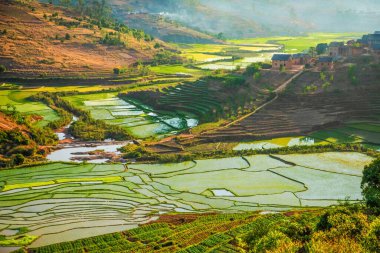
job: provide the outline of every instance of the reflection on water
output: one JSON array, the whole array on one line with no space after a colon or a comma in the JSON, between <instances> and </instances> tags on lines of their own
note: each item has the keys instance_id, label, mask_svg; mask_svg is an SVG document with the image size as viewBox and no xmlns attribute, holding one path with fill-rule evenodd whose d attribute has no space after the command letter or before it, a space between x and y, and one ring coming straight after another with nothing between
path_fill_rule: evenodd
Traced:
<instances>
[{"instance_id":1,"label":"reflection on water","mask_svg":"<svg viewBox=\"0 0 380 253\"><path fill-rule=\"evenodd\" d=\"M225 196L223 197L230 196L236 196L233 193L225 189L216 189L212 190L212 191L214 195L215 196L220 197L218 196L222 197Z\"/></svg>"},{"instance_id":2,"label":"reflection on water","mask_svg":"<svg viewBox=\"0 0 380 253\"><path fill-rule=\"evenodd\" d=\"M285 147L298 146L310 146L316 144L316 142L314 138L306 137L298 137L294 138L281 138L262 141L257 141L250 143L239 143L236 147L235 145L234 150L256 150L269 149Z\"/></svg>"},{"instance_id":3,"label":"reflection on water","mask_svg":"<svg viewBox=\"0 0 380 253\"><path fill-rule=\"evenodd\" d=\"M86 109L90 110L92 116L96 119L104 120L110 124L115 124L126 128L133 136L138 138L159 137L163 137L175 134L179 131L194 127L198 124L198 120L184 116L171 113L169 114L159 112L148 106L135 101L126 101L117 97L97 100L85 101L84 102Z\"/></svg>"},{"instance_id":4,"label":"reflection on water","mask_svg":"<svg viewBox=\"0 0 380 253\"><path fill-rule=\"evenodd\" d=\"M87 147L83 146L77 147L69 146L53 152L47 156L47 159L51 161L58 162L56 161L69 162L75 161L77 162L81 162L81 158L88 157L92 157L86 154L77 154L80 153L85 153L98 150L104 150L104 152L111 153L120 154L120 152L116 150L126 145L128 143L122 143L124 144L110 145L102 145L91 147ZM94 159L90 159L89 162L94 163L104 163L108 161L108 159L100 159L99 160L97 156L94 156Z\"/></svg>"}]
</instances>

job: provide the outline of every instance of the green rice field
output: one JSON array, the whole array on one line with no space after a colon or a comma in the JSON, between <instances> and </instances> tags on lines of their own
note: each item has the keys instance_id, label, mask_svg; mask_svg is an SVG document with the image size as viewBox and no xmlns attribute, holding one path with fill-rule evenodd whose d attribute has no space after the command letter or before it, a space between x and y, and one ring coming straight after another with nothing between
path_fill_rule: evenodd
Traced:
<instances>
[{"instance_id":1,"label":"green rice field","mask_svg":"<svg viewBox=\"0 0 380 253\"><path fill-rule=\"evenodd\" d=\"M366 147L376 150L380 150L380 122L355 122L353 123L348 123L341 127L323 130L312 133L306 136L294 137L288 137L276 138L268 140L262 140L237 144L233 149L236 150L256 150L276 148L296 146L308 146L315 145L336 144L355 143L364 145Z\"/></svg>"},{"instance_id":2,"label":"green rice field","mask_svg":"<svg viewBox=\"0 0 380 253\"><path fill-rule=\"evenodd\" d=\"M190 44L182 45L177 45L182 52L182 56L193 61L196 65L196 67L204 71L221 69L230 70L235 70L238 66L244 68L253 63L258 62L269 62L274 52L280 51L280 46L271 44L249 45L236 45L232 44L220 45L196 44Z\"/></svg>"},{"instance_id":3,"label":"green rice field","mask_svg":"<svg viewBox=\"0 0 380 253\"><path fill-rule=\"evenodd\" d=\"M50 122L59 119L59 117L57 113L49 107L41 102L32 102L27 99L31 96L36 92L28 90L29 91L23 90L0 90L0 106L4 107L8 104L14 105L16 108L16 110L27 115L38 115L43 117L43 119L37 122L37 125L42 127L46 125Z\"/></svg>"},{"instance_id":4,"label":"green rice field","mask_svg":"<svg viewBox=\"0 0 380 253\"><path fill-rule=\"evenodd\" d=\"M189 115L179 115L174 113L158 112L147 106L131 100L127 101L121 99L117 97L117 93L98 93L94 94L70 96L64 98L83 109L90 111L93 118L104 121L110 124L118 125L126 128L133 137L140 138L147 138L152 137L159 138L175 134L186 129L194 127L198 124L198 120Z\"/></svg>"},{"instance_id":5,"label":"green rice field","mask_svg":"<svg viewBox=\"0 0 380 253\"><path fill-rule=\"evenodd\" d=\"M361 37L363 33L311 33L306 36L292 37L283 36L285 37L275 37L259 38L245 39L231 40L228 42L235 44L253 45L258 44L267 44L265 43L280 45L285 45L285 52L290 53L296 53L301 52L315 46L320 43L329 43L333 41L347 41L353 39L357 39Z\"/></svg>"},{"instance_id":6,"label":"green rice field","mask_svg":"<svg viewBox=\"0 0 380 253\"><path fill-rule=\"evenodd\" d=\"M199 213L220 211L224 213L263 210L271 211L334 205L341 200L359 201L362 199L360 185L362 168L372 161L372 157L359 153L328 152L330 153L299 155L257 155L245 157L235 157L220 159L198 160L176 164L130 164L126 166L119 164L105 164L101 165L83 164L55 163L17 169L0 171L0 218L1 222L0 233L17 232L20 227L27 228L27 235L37 238L30 247L37 247L104 234L132 229L156 219L162 213ZM331 185L337 186L331 190ZM9 234L8 239L14 238Z\"/></svg>"}]
</instances>

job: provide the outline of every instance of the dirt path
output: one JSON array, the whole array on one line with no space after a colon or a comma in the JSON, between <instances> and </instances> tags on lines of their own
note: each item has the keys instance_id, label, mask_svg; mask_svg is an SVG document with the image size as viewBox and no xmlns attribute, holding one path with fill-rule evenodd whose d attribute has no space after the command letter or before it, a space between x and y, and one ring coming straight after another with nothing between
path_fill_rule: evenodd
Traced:
<instances>
[{"instance_id":1,"label":"dirt path","mask_svg":"<svg viewBox=\"0 0 380 253\"><path fill-rule=\"evenodd\" d=\"M224 126L212 129L201 133L202 134L204 134L212 132L216 130L224 129L229 127L240 122L256 113L268 105L272 103L278 99L279 93L283 92L293 80L297 78L302 74L304 73L304 70L302 70L296 74L284 83L279 86L274 92L275 92L275 97L274 97L270 100L260 106L253 111L231 122Z\"/></svg>"}]
</instances>

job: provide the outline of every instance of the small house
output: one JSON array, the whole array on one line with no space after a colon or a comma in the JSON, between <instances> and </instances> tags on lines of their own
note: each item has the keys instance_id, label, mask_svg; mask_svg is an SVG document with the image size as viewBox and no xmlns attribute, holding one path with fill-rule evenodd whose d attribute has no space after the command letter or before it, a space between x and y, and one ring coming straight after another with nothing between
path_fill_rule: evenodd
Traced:
<instances>
[{"instance_id":1,"label":"small house","mask_svg":"<svg viewBox=\"0 0 380 253\"><path fill-rule=\"evenodd\" d=\"M380 58L380 44L376 44L372 46L371 50L373 55Z\"/></svg>"},{"instance_id":2,"label":"small house","mask_svg":"<svg viewBox=\"0 0 380 253\"><path fill-rule=\"evenodd\" d=\"M292 56L291 54L274 54L272 58L272 69L275 69L279 70L283 68L287 69L291 69L293 65Z\"/></svg>"},{"instance_id":3,"label":"small house","mask_svg":"<svg viewBox=\"0 0 380 253\"><path fill-rule=\"evenodd\" d=\"M307 54L301 53L297 53L299 54L293 54L292 57L293 65L303 65L310 64L311 60L311 56Z\"/></svg>"},{"instance_id":4,"label":"small house","mask_svg":"<svg viewBox=\"0 0 380 253\"><path fill-rule=\"evenodd\" d=\"M328 52L329 56L333 57L337 57L341 56L343 52L342 53L342 48L344 48L344 42L331 42L329 45Z\"/></svg>"},{"instance_id":5,"label":"small house","mask_svg":"<svg viewBox=\"0 0 380 253\"><path fill-rule=\"evenodd\" d=\"M333 57L319 57L317 63L317 68L320 70L333 70L334 68L334 62Z\"/></svg>"}]
</instances>

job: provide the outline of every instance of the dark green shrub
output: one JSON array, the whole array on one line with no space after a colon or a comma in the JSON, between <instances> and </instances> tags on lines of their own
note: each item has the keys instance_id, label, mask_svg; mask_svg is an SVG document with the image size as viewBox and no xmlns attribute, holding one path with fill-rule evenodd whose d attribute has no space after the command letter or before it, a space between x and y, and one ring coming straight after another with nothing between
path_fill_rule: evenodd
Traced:
<instances>
[{"instance_id":1,"label":"dark green shrub","mask_svg":"<svg viewBox=\"0 0 380 253\"><path fill-rule=\"evenodd\" d=\"M17 155L13 155L11 159L12 160L12 164L18 166L16 165L20 165L24 163L25 159L25 157L21 154L15 154Z\"/></svg>"},{"instance_id":2,"label":"dark green shrub","mask_svg":"<svg viewBox=\"0 0 380 253\"><path fill-rule=\"evenodd\" d=\"M370 164L364 167L363 176L361 184L361 186L364 198L365 201L367 206L375 211L375 212L380 213L380 159L377 159Z\"/></svg>"},{"instance_id":3,"label":"dark green shrub","mask_svg":"<svg viewBox=\"0 0 380 253\"><path fill-rule=\"evenodd\" d=\"M5 72L6 71L6 67L4 65L0 65L0 74Z\"/></svg>"}]
</instances>

